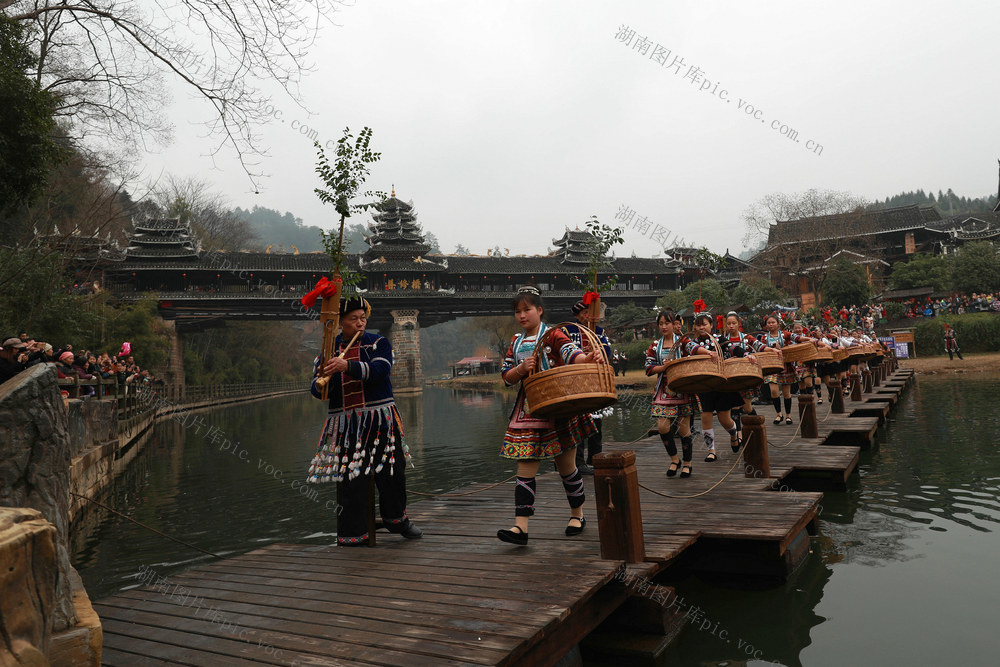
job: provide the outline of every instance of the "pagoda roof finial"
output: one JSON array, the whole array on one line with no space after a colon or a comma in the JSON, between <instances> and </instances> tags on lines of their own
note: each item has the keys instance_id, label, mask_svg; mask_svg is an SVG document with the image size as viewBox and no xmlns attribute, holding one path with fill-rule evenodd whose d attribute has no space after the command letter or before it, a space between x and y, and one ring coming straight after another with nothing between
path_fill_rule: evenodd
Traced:
<instances>
[{"instance_id":1,"label":"pagoda roof finial","mask_svg":"<svg viewBox=\"0 0 1000 667\"><path fill-rule=\"evenodd\" d=\"M394 184L392 184L391 189L391 198L395 198L396 197L394 188Z\"/></svg>"}]
</instances>

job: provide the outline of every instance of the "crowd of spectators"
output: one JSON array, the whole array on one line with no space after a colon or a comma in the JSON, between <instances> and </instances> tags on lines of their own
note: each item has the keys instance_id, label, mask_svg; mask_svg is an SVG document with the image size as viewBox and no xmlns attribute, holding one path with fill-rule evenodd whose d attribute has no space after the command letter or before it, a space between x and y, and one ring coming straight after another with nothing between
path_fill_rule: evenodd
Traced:
<instances>
[{"instance_id":1,"label":"crowd of spectators","mask_svg":"<svg viewBox=\"0 0 1000 667\"><path fill-rule=\"evenodd\" d=\"M118 354L107 352L96 353L87 349L77 350L70 344L57 348L49 343L33 340L25 331L16 336L5 339L0 350L0 383L5 382L19 373L39 364L53 364L60 379L71 378L87 381L99 378L106 380L115 379L119 385L143 386L156 384L162 385L163 381L155 377L150 371L139 366L127 345L123 345ZM92 396L96 394L95 385L85 384L80 387L82 396Z\"/></svg>"},{"instance_id":2,"label":"crowd of spectators","mask_svg":"<svg viewBox=\"0 0 1000 667\"><path fill-rule=\"evenodd\" d=\"M973 292L971 296L960 294L945 298L933 299L929 297L921 299L910 299L904 302L907 308L906 316L910 318L925 317L934 317L946 314L960 314L982 312L1000 312L1000 295Z\"/></svg>"},{"instance_id":3,"label":"crowd of spectators","mask_svg":"<svg viewBox=\"0 0 1000 667\"><path fill-rule=\"evenodd\" d=\"M819 312L819 316L825 326L836 326L847 327L851 329L858 329L868 332L874 331L875 325L884 319L886 314L884 308L881 304L876 303L872 304L863 304L859 306L853 304L849 307L843 305L839 308L827 306Z\"/></svg>"},{"instance_id":4,"label":"crowd of spectators","mask_svg":"<svg viewBox=\"0 0 1000 667\"><path fill-rule=\"evenodd\" d=\"M956 315L980 312L1000 312L1000 294L984 293L972 293L971 296L958 294L943 298L912 298L902 302L905 308L905 316L909 318L934 317L949 314ZM830 325L834 324L862 329L868 332L873 330L875 325L887 318L887 310L884 304L875 303L855 306L835 308L827 307L820 311L823 322Z\"/></svg>"}]
</instances>

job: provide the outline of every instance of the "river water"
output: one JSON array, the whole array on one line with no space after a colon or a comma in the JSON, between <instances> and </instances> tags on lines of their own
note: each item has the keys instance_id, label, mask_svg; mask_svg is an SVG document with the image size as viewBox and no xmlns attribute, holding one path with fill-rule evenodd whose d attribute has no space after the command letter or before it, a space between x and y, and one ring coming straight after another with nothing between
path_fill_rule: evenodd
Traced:
<instances>
[{"instance_id":1,"label":"river water","mask_svg":"<svg viewBox=\"0 0 1000 667\"><path fill-rule=\"evenodd\" d=\"M997 611L1000 607L1000 583L993 570L1000 552L1000 416L995 403L1000 380L922 379L905 394L875 450L862 453L860 471L845 492L826 492L817 535L805 564L781 587L735 589L691 576L673 583L691 615L697 617L667 655L669 664L690 665L778 664L789 665L937 665L949 663L990 664L997 660ZM158 424L144 449L105 501L128 516L220 556L235 555L272 542L331 544L335 528L334 489L322 487L317 497L300 488L324 415L323 405L305 394L203 413L204 424L186 428L171 422ZM428 387L422 396L399 398L400 410L416 468L406 472L410 491L438 492L481 481L499 481L514 473L512 464L496 456L513 395ZM84 518L75 533L74 561L93 600L135 584L134 576L145 565L167 575L213 559L100 510ZM648 425L648 406L617 410L605 422L605 439L628 442L642 434Z\"/></svg>"}]
</instances>

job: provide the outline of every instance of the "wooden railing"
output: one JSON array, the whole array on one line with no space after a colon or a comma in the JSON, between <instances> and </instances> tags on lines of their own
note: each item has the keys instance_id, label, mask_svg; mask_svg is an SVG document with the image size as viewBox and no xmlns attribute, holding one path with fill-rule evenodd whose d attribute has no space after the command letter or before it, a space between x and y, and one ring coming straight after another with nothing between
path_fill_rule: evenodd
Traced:
<instances>
[{"instance_id":1,"label":"wooden railing","mask_svg":"<svg viewBox=\"0 0 1000 667\"><path fill-rule=\"evenodd\" d=\"M296 390L307 391L309 386L308 380L294 381L259 383L247 383L212 385L200 385L184 387L184 402L188 403L219 398L246 396L284 391L291 391Z\"/></svg>"},{"instance_id":2,"label":"wooden railing","mask_svg":"<svg viewBox=\"0 0 1000 667\"><path fill-rule=\"evenodd\" d=\"M66 378L57 380L60 389L67 392L70 398L80 398L90 395L90 400L116 401L119 432L132 432L138 423L153 410L190 407L199 404L210 404L214 401L234 398L258 396L281 392L308 391L308 381L294 381L185 386L175 384L167 385L126 383L121 385L115 377L105 379L96 377L92 379ZM88 392L87 387L93 388L93 395Z\"/></svg>"}]
</instances>

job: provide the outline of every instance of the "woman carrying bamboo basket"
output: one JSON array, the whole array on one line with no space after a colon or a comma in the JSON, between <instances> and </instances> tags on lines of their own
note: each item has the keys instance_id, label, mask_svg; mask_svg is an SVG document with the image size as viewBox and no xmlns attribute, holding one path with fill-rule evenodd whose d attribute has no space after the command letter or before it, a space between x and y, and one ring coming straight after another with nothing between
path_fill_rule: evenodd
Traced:
<instances>
[{"instance_id":1,"label":"woman carrying bamboo basket","mask_svg":"<svg viewBox=\"0 0 1000 667\"><path fill-rule=\"evenodd\" d=\"M584 414L566 418L541 418L528 412L523 381L535 371L566 364L604 363L604 352L599 348L585 354L562 330L550 330L541 320L543 307L539 290L531 285L519 289L512 303L515 317L524 331L512 338L501 371L502 380L509 386L521 384L502 447L500 456L517 461L517 474L514 494L515 524L512 528L498 530L497 537L502 541L519 545L527 545L529 519L534 513L536 482L535 478L541 461L553 459L560 474L571 511L571 517L565 530L567 537L581 534L586 523L582 507L585 500L583 478L575 463L576 449L588 437L596 433L591 420ZM545 348L536 355L536 348L544 336Z\"/></svg>"},{"instance_id":2,"label":"woman carrying bamboo basket","mask_svg":"<svg viewBox=\"0 0 1000 667\"><path fill-rule=\"evenodd\" d=\"M665 476L674 477L680 469L680 476L684 478L690 477L692 473L693 439L691 434L690 417L701 412L697 395L674 392L667 385L666 369L669 361L697 354L711 355L715 352L675 332L680 328L679 319L672 310L664 310L657 315L657 324L662 336L647 349L645 367L647 376L658 375L654 391L650 415L657 419L657 430L671 461ZM683 459L678 456L674 433L680 434Z\"/></svg>"}]
</instances>

